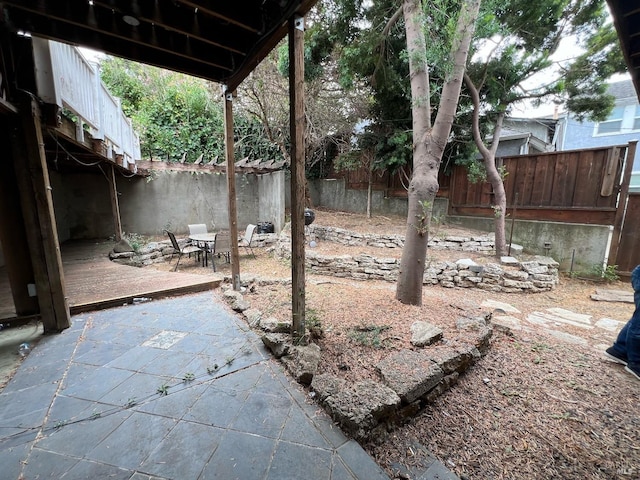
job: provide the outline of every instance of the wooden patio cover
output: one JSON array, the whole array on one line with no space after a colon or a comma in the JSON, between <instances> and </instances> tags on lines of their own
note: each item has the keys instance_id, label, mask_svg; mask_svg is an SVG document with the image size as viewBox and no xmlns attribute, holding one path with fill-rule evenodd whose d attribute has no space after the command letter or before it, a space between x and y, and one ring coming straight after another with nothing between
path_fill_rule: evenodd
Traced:
<instances>
[{"instance_id":1,"label":"wooden patio cover","mask_svg":"<svg viewBox=\"0 0 640 480\"><path fill-rule=\"evenodd\" d=\"M296 261L292 267L293 299L293 322L297 332L304 328L304 241L303 70L303 17L318 0L250 0L231 2L213 0L0 0L0 32L4 44L7 34L14 38L36 36L95 49L109 54L207 79L223 84L225 88L225 115L227 171L233 172L233 136L232 93L259 63L285 36L289 35L290 69L292 204L292 247ZM43 169L41 181L34 182L35 192L24 193L27 183L19 187L23 209L35 198L39 216L49 217L53 224L42 230L36 217L25 219L26 234L29 239L31 261L38 289L38 300L46 331L55 331L68 327L68 307L64 298L64 281L50 195L46 191L48 184L44 155L35 148L29 155L32 168ZM26 122L25 139L27 144L41 144L37 131L41 128L35 104L20 107L13 104L10 87L9 92L0 96L0 113L7 116L21 112L26 119L29 110L34 118ZM237 236L234 175L227 175L229 182L229 211L231 236ZM234 288L239 288L238 250L236 244L231 253ZM15 303L23 303L30 306L29 299L24 298ZM19 272L22 279L29 277L29 272ZM25 168L15 161L17 170ZM21 243L12 238L11 244Z\"/></svg>"}]
</instances>

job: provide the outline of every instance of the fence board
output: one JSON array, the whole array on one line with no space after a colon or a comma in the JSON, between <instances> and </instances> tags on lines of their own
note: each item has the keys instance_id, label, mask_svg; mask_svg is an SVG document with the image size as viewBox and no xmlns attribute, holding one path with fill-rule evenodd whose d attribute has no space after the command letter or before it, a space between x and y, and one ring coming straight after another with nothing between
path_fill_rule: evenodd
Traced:
<instances>
[{"instance_id":1,"label":"fence board","mask_svg":"<svg viewBox=\"0 0 640 480\"><path fill-rule=\"evenodd\" d=\"M615 218L617 193L620 187L623 160L627 146L619 147L619 157L612 167L614 178L613 196L601 196L602 185L607 169L607 157L612 147L583 150L555 152L504 158L503 162L506 170L505 187L508 209L512 209L517 192L518 218L594 224L612 224ZM489 184L469 184L464 167L455 167L450 194L450 215L492 216L492 197L487 194L491 188Z\"/></svg>"},{"instance_id":2,"label":"fence board","mask_svg":"<svg viewBox=\"0 0 640 480\"><path fill-rule=\"evenodd\" d=\"M622 231L616 259L619 272L629 274L635 266L640 264L640 194L636 193L630 193L628 201L624 224Z\"/></svg>"}]
</instances>

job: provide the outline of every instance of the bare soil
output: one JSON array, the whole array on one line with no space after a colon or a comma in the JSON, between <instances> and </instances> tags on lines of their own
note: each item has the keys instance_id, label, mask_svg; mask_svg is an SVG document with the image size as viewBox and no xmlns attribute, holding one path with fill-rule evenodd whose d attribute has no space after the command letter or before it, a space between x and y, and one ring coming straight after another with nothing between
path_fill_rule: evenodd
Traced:
<instances>
[{"instance_id":1,"label":"bare soil","mask_svg":"<svg viewBox=\"0 0 640 480\"><path fill-rule=\"evenodd\" d=\"M462 376L457 384L404 425L364 447L392 478L399 478L397 465L412 466L421 461L416 442L424 446L462 479L640 479L640 415L638 409L640 383L619 366L604 359L601 352L613 341L616 333L597 328L583 329L563 325L557 329L587 339L588 345L575 345L559 340L543 328L529 325L530 329L506 334L495 331L488 354ZM378 377L375 364L398 349L410 348L410 325L417 320L427 320L441 327L449 341L459 335L454 323L459 316L488 313L480 304L488 299L509 303L522 313L513 315L523 320L529 313L557 307L592 316L594 322L604 317L627 322L633 312L633 304L592 301L590 297L597 289L606 288L631 291L630 284L623 282L604 284L564 277L554 291L535 294L497 294L473 289L425 287L422 307L402 305L395 300L395 285L383 282L368 282L308 275L306 293L307 325L321 326L324 335L316 340L324 353L320 369L352 381ZM406 219L385 217L366 218L362 215L316 210L316 223L362 232L404 233ZM262 286L244 297L255 307L269 315L285 319L290 317L290 286ZM257 248L257 258L241 255L241 271L276 278L290 278L290 265ZM364 249L338 246L321 241L317 248L324 252L359 254ZM185 263L180 270L210 274L211 270ZM440 234L461 234L469 232L440 225ZM469 255L447 252L453 261ZM228 273L229 265L220 265L219 271ZM400 251L393 253L386 249L385 256L400 255Z\"/></svg>"}]
</instances>

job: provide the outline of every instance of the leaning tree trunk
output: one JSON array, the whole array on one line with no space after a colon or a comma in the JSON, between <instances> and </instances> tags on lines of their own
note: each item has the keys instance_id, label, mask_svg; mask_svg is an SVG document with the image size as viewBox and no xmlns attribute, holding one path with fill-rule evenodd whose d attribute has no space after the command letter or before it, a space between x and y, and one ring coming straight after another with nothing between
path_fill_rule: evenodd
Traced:
<instances>
[{"instance_id":1,"label":"leaning tree trunk","mask_svg":"<svg viewBox=\"0 0 640 480\"><path fill-rule=\"evenodd\" d=\"M422 289L426 258L431 213L438 188L438 174L443 152L451 130L458 103L463 75L480 3L480 0L463 0L459 16L451 52L453 67L443 86L437 116L432 126L431 121L431 113L429 81L425 39L423 31L423 18L420 0L405 0L403 5L409 62L412 103L413 137L413 173L408 192L408 211L407 226L396 292L396 298L404 304L422 305Z\"/></svg>"},{"instance_id":2,"label":"leaning tree trunk","mask_svg":"<svg viewBox=\"0 0 640 480\"><path fill-rule=\"evenodd\" d=\"M494 219L495 241L495 253L498 258L506 254L506 239L505 228L506 206L506 194L502 174L498 170L496 164L496 153L499 143L499 139L505 114L504 111L500 113L497 118L493 134L493 140L489 149L484 144L480 130L480 103L479 90L470 77L465 73L464 80L469 90L474 107L472 119L472 129L474 141L482 156L488 180L492 186L494 197Z\"/></svg>"}]
</instances>

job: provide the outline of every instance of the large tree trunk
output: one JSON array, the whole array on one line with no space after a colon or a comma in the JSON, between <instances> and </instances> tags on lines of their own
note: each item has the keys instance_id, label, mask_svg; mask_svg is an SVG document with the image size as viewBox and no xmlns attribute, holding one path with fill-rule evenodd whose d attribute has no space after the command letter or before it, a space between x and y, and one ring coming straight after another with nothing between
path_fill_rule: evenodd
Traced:
<instances>
[{"instance_id":1,"label":"large tree trunk","mask_svg":"<svg viewBox=\"0 0 640 480\"><path fill-rule=\"evenodd\" d=\"M498 258L506 254L506 239L505 228L506 206L506 194L503 179L501 174L498 170L496 164L496 152L499 145L499 139L505 114L502 112L498 116L494 130L492 143L490 148L486 147L480 133L480 103L479 90L470 77L465 73L464 80L469 90L474 106L474 110L472 120L472 128L474 141L482 156L488 180L492 186L494 197L494 218L495 240L495 253Z\"/></svg>"},{"instance_id":2,"label":"large tree trunk","mask_svg":"<svg viewBox=\"0 0 640 480\"><path fill-rule=\"evenodd\" d=\"M438 174L443 152L449 136L456 111L467 57L481 0L463 0L459 16L452 48L453 67L443 86L438 112L432 127L431 117L430 92L425 40L423 30L423 18L420 0L405 0L403 5L409 62L412 99L413 134L413 173L408 192L408 211L407 226L397 286L396 297L403 304L422 305L422 289L427 249L431 213L438 188Z\"/></svg>"}]
</instances>

